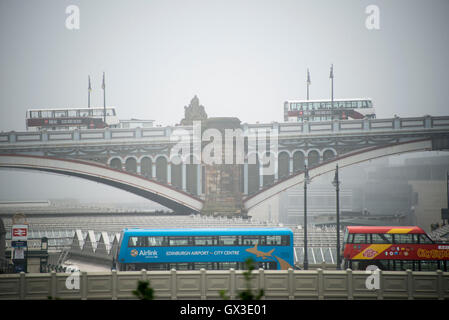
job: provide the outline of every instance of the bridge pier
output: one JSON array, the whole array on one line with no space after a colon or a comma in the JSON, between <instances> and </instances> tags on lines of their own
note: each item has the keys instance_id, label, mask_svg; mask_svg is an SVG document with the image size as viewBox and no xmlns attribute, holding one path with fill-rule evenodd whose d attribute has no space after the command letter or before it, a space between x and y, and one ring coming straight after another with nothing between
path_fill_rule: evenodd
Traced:
<instances>
[{"instance_id":1,"label":"bridge pier","mask_svg":"<svg viewBox=\"0 0 449 320\"><path fill-rule=\"evenodd\" d=\"M171 169L171 162L168 162L167 165L167 182L168 184L172 184Z\"/></svg>"},{"instance_id":2,"label":"bridge pier","mask_svg":"<svg viewBox=\"0 0 449 320\"><path fill-rule=\"evenodd\" d=\"M183 162L181 166L182 172L181 171L182 179L182 190L185 191L187 190L187 181L186 164L184 163Z\"/></svg>"},{"instance_id":3,"label":"bridge pier","mask_svg":"<svg viewBox=\"0 0 449 320\"><path fill-rule=\"evenodd\" d=\"M202 174L203 168L201 164L197 164L197 172L196 170L197 178L197 195L200 196L202 195Z\"/></svg>"},{"instance_id":4,"label":"bridge pier","mask_svg":"<svg viewBox=\"0 0 449 320\"><path fill-rule=\"evenodd\" d=\"M244 195L248 195L248 165L247 160L246 158L244 165L243 173L244 177L243 176L244 182L244 189L243 191Z\"/></svg>"},{"instance_id":5,"label":"bridge pier","mask_svg":"<svg viewBox=\"0 0 449 320\"><path fill-rule=\"evenodd\" d=\"M234 156L236 147L231 150L225 149L225 139L222 139L222 143L221 164L214 163L205 165L205 202L201 213L207 215L236 217L234 216L246 216L246 212L243 207L243 199L241 189L241 172L240 165L232 164L226 164L226 152L231 152ZM222 137L225 137L225 129L240 129L240 120L236 118L209 118L202 123L204 130L209 129L216 129L220 132ZM218 150L213 150L215 154Z\"/></svg>"}]
</instances>

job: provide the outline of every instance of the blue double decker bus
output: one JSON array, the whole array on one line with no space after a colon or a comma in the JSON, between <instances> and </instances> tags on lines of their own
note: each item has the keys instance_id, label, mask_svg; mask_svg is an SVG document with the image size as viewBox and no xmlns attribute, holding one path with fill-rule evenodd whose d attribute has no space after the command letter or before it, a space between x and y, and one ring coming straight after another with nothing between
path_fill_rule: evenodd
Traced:
<instances>
[{"instance_id":1,"label":"blue double decker bus","mask_svg":"<svg viewBox=\"0 0 449 320\"><path fill-rule=\"evenodd\" d=\"M212 229L123 229L120 244L116 259L117 269L121 271L142 270L169 270L173 268L177 270L198 270L203 268L209 270L244 269L244 263L246 259L251 258L255 261L257 267L272 270L286 270L294 267L293 256L293 232L287 228L216 228Z\"/></svg>"}]
</instances>

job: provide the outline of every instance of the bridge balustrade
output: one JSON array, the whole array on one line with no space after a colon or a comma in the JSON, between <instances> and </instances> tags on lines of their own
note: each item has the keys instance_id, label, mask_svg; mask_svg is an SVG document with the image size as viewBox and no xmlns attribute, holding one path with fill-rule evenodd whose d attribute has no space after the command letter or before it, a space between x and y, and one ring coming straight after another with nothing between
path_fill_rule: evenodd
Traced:
<instances>
[{"instance_id":1,"label":"bridge balustrade","mask_svg":"<svg viewBox=\"0 0 449 320\"><path fill-rule=\"evenodd\" d=\"M22 273L16 274L0 275L0 299L38 299L47 300L49 296L54 299L136 299L132 292L136 288L139 280L150 280L150 285L154 290L155 299L184 299L197 300L220 299L219 290L226 290L231 299L236 299L240 288L246 287L242 270L207 271L203 269L198 271L178 271L174 270L168 271L147 272L149 271L119 272L115 271L105 272L55 273L29 274ZM449 272L379 271L379 289L370 290L366 286L367 277L371 274L364 271L353 271L349 269L341 271L333 270L266 270L260 269L253 272L254 278L252 283L254 290L264 289L264 299L320 299L445 299L449 299ZM66 284L75 281L79 284L78 288Z\"/></svg>"},{"instance_id":2,"label":"bridge balustrade","mask_svg":"<svg viewBox=\"0 0 449 320\"><path fill-rule=\"evenodd\" d=\"M400 130L413 130L437 128L447 128L449 125L449 117L445 116L437 117L425 116L423 117L376 119L350 120L340 120L317 122L309 122L299 123L295 122L263 124L243 124L243 129L259 129L264 128L274 130L282 137L283 135L300 134L329 133L359 131ZM0 132L0 145L10 143L19 143L52 142L59 143L63 141L79 141L133 139L146 139L150 138L153 142L157 142L157 138L164 138L160 141L166 141L175 129L182 129L192 133L192 127L188 126L182 127L164 127L125 129L120 129L114 128L82 130L77 129L70 131L65 131L5 132Z\"/></svg>"}]
</instances>

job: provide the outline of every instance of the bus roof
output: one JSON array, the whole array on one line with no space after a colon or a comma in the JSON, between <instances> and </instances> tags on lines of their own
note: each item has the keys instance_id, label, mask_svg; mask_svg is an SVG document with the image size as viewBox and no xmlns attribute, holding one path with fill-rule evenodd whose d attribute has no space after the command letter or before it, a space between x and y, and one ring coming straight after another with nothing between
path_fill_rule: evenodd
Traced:
<instances>
[{"instance_id":1,"label":"bus roof","mask_svg":"<svg viewBox=\"0 0 449 320\"><path fill-rule=\"evenodd\" d=\"M376 234L387 233L396 234L400 233L421 234L425 234L425 231L421 228L417 226L348 226L347 229L349 233L378 233Z\"/></svg>"},{"instance_id":2,"label":"bus roof","mask_svg":"<svg viewBox=\"0 0 449 320\"><path fill-rule=\"evenodd\" d=\"M27 112L32 111L64 111L83 110L102 110L105 108L103 107L89 107L91 108L85 107L63 107L61 108L35 108L27 109ZM107 106L106 109L115 109L115 106Z\"/></svg>"},{"instance_id":3,"label":"bus roof","mask_svg":"<svg viewBox=\"0 0 449 320\"><path fill-rule=\"evenodd\" d=\"M284 102L291 103L297 103L324 102L331 102L331 99L315 99L305 100L301 100L291 99L293 100L288 100ZM332 100L335 102L352 101L370 101L373 99L369 98L350 98L346 99L336 99Z\"/></svg>"},{"instance_id":4,"label":"bus roof","mask_svg":"<svg viewBox=\"0 0 449 320\"><path fill-rule=\"evenodd\" d=\"M124 234L133 235L160 234L169 236L182 235L242 235L261 234L261 233L269 235L282 233L283 234L292 233L291 229L287 228L276 228L271 227L267 228L177 228L155 229L141 229L137 228L133 229L123 229Z\"/></svg>"}]
</instances>

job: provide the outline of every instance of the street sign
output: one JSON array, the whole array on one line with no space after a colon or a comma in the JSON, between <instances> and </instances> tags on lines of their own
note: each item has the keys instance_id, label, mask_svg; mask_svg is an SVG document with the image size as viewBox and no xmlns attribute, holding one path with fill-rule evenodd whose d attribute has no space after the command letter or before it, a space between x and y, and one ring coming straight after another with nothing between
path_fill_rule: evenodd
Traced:
<instances>
[{"instance_id":1,"label":"street sign","mask_svg":"<svg viewBox=\"0 0 449 320\"><path fill-rule=\"evenodd\" d=\"M25 259L25 248L21 247L17 247L19 248L14 248L14 260L21 260Z\"/></svg>"},{"instance_id":2,"label":"street sign","mask_svg":"<svg viewBox=\"0 0 449 320\"><path fill-rule=\"evenodd\" d=\"M11 241L11 247L15 248L22 247L27 247L27 241Z\"/></svg>"},{"instance_id":3,"label":"street sign","mask_svg":"<svg viewBox=\"0 0 449 320\"><path fill-rule=\"evenodd\" d=\"M14 225L12 226L11 239L13 241L25 241L27 240L28 232L28 225Z\"/></svg>"}]
</instances>

